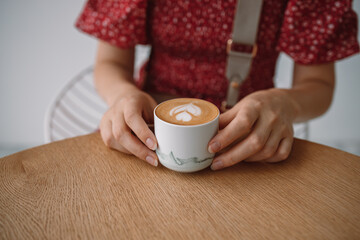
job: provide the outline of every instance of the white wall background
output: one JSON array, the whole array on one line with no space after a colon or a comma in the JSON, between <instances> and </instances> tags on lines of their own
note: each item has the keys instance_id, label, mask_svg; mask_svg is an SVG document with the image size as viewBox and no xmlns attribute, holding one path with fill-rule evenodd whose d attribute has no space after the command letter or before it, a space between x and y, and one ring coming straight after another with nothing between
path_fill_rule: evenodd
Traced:
<instances>
[{"instance_id":1,"label":"white wall background","mask_svg":"<svg viewBox=\"0 0 360 240\"><path fill-rule=\"evenodd\" d=\"M73 26L85 0L34 0L30 1L20 0L0 0L0 156L26 148L42 144L44 139L43 134L44 115L50 102L62 86L82 69L92 64L95 54L96 44L95 40L77 31ZM310 123L310 140L339 147L352 152L359 154L360 144L360 93L360 55L342 61L337 64L337 86L333 104L326 114ZM292 61L287 57L282 56L279 62L277 76L281 82L291 78ZM354 0L354 9L360 14L360 0Z\"/></svg>"}]
</instances>

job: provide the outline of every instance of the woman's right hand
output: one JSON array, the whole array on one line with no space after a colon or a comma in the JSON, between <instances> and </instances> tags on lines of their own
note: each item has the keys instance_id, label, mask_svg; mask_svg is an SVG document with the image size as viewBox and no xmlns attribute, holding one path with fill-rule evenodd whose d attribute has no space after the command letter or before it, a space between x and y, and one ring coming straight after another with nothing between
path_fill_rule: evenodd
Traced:
<instances>
[{"instance_id":1,"label":"woman's right hand","mask_svg":"<svg viewBox=\"0 0 360 240\"><path fill-rule=\"evenodd\" d=\"M132 154L141 159L146 161L154 166L158 166L158 161L157 156L154 151L157 147L157 142L154 133L149 128L147 124L153 122L153 111L157 104L155 100L151 96L137 89L117 97L103 117L100 124L100 129L102 138L105 144L109 147L128 154Z\"/></svg>"}]
</instances>

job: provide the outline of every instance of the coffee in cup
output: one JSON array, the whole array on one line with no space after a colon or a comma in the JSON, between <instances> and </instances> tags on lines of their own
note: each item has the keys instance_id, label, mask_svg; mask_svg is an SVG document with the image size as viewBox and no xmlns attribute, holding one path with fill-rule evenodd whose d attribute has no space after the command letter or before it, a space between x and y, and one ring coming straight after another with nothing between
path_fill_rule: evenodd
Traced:
<instances>
[{"instance_id":1,"label":"coffee in cup","mask_svg":"<svg viewBox=\"0 0 360 240\"><path fill-rule=\"evenodd\" d=\"M213 160L214 154L208 152L208 142L214 137L218 130L218 121L220 112L217 107L213 104L204 100L192 98L176 98L161 103L154 109L154 123L155 133L158 143L158 147L156 151L161 164L170 169L182 172L194 172L205 168L209 166Z\"/></svg>"},{"instance_id":2,"label":"coffee in cup","mask_svg":"<svg viewBox=\"0 0 360 240\"><path fill-rule=\"evenodd\" d=\"M156 109L155 114L162 120L166 122L178 125L196 125L203 124L209 122L213 120L218 116L219 112L218 108L213 104L207 101L199 99L189 98L178 98L162 102Z\"/></svg>"}]
</instances>

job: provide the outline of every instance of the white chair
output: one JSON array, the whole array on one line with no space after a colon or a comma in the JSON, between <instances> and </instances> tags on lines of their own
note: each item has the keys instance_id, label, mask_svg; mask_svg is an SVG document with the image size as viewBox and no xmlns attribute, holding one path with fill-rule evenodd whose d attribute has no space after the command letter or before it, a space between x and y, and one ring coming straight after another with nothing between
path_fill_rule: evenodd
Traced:
<instances>
[{"instance_id":1,"label":"white chair","mask_svg":"<svg viewBox=\"0 0 360 240\"><path fill-rule=\"evenodd\" d=\"M95 89L93 79L93 67L88 67L68 82L60 91L56 96L54 100L49 107L45 117L45 142L47 143L90 133L94 132L99 128L99 124L103 114L107 109L106 103L100 98ZM137 70L147 58L151 49L140 45L136 50L135 74L137 74ZM306 139L308 138L308 124L294 124L294 131L295 137Z\"/></svg>"},{"instance_id":2,"label":"white chair","mask_svg":"<svg viewBox=\"0 0 360 240\"><path fill-rule=\"evenodd\" d=\"M58 94L50 106L45 117L45 142L51 142L86 134L96 131L98 128L101 118L107 108L106 104L98 95L94 87L93 80L93 70L91 66L81 72L67 83Z\"/></svg>"},{"instance_id":3,"label":"white chair","mask_svg":"<svg viewBox=\"0 0 360 240\"><path fill-rule=\"evenodd\" d=\"M60 91L50 105L45 116L44 132L46 143L63 139L91 133L97 130L101 119L108 107L95 90L93 78L93 67L88 67L68 82ZM148 58L151 50L149 46L138 45L135 50L135 68L134 73L137 78L138 70Z\"/></svg>"}]
</instances>

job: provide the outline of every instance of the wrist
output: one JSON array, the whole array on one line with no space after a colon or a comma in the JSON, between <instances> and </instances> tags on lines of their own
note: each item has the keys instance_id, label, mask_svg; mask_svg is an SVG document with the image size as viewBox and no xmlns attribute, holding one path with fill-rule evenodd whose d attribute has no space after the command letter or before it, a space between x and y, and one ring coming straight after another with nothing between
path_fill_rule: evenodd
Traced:
<instances>
[{"instance_id":1,"label":"wrist","mask_svg":"<svg viewBox=\"0 0 360 240\"><path fill-rule=\"evenodd\" d=\"M105 100L108 105L108 106L112 106L115 102L116 100L120 98L126 94L138 91L140 90L132 83L128 82L120 82L115 85L117 86L113 86L104 97Z\"/></svg>"},{"instance_id":2,"label":"wrist","mask_svg":"<svg viewBox=\"0 0 360 240\"><path fill-rule=\"evenodd\" d=\"M273 94L280 97L281 99L280 101L285 105L290 118L291 118L293 122L296 122L296 119L298 119L301 112L301 107L300 105L292 95L291 90L292 89L280 89L274 88L270 90L272 93Z\"/></svg>"}]
</instances>

